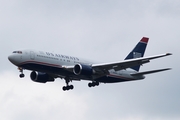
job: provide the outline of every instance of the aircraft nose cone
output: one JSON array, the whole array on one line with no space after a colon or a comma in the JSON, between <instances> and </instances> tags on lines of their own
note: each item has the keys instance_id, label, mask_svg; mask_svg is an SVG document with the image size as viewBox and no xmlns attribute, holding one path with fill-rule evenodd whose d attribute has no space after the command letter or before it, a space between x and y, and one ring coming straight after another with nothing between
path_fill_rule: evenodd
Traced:
<instances>
[{"instance_id":1,"label":"aircraft nose cone","mask_svg":"<svg viewBox=\"0 0 180 120\"><path fill-rule=\"evenodd\" d=\"M11 63L13 60L13 56L11 54L9 57L8 55L8 59Z\"/></svg>"},{"instance_id":2,"label":"aircraft nose cone","mask_svg":"<svg viewBox=\"0 0 180 120\"><path fill-rule=\"evenodd\" d=\"M17 56L13 55L9 55L11 56L8 56L8 60L15 65L19 63L18 62Z\"/></svg>"}]
</instances>

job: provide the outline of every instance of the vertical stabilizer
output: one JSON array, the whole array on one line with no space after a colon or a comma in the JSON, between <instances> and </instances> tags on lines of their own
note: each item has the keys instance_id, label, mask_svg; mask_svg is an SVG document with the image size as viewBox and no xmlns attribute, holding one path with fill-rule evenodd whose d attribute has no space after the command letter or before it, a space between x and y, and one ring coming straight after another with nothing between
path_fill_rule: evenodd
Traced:
<instances>
[{"instance_id":1,"label":"vertical stabilizer","mask_svg":"<svg viewBox=\"0 0 180 120\"><path fill-rule=\"evenodd\" d=\"M125 59L125 60L130 59L138 58L143 57L145 52L146 48L149 38L145 37L143 37L140 41L135 47L128 55ZM132 67L131 68L137 71L139 71L140 67L140 65Z\"/></svg>"}]
</instances>

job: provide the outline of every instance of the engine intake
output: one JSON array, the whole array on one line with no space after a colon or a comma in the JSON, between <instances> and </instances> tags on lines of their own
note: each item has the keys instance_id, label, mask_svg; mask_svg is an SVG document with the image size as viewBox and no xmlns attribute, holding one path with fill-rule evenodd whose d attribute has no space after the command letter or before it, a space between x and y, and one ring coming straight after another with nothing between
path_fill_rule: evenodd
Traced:
<instances>
[{"instance_id":1,"label":"engine intake","mask_svg":"<svg viewBox=\"0 0 180 120\"><path fill-rule=\"evenodd\" d=\"M93 74L93 70L91 66L87 65L79 64L77 64L75 65L73 70L74 74L79 75L92 75Z\"/></svg>"},{"instance_id":2,"label":"engine intake","mask_svg":"<svg viewBox=\"0 0 180 120\"><path fill-rule=\"evenodd\" d=\"M36 73L34 70L32 73L31 71L30 77L32 81L41 83L52 82L54 81L54 78L50 76L46 73L42 73L40 72Z\"/></svg>"}]
</instances>

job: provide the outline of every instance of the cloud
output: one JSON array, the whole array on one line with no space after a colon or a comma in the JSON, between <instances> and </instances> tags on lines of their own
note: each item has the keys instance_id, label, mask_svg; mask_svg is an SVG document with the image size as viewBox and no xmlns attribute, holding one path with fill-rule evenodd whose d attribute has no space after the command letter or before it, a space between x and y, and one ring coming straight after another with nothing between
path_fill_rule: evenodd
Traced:
<instances>
[{"instance_id":1,"label":"cloud","mask_svg":"<svg viewBox=\"0 0 180 120\"><path fill-rule=\"evenodd\" d=\"M31 119L44 119L44 120L53 118L54 119L60 119L62 118L71 119L75 118L80 119L84 119L86 111L88 110L88 105L86 101L86 99L89 97L85 95L82 96L72 92L62 92L61 86L60 88L59 85L53 84L41 84L35 83L26 78L27 79L21 79L17 77L17 75L12 72L8 71L0 74L1 83L0 88L1 86L0 101L0 110L1 114L0 118L4 120L9 120L14 119L12 120Z\"/></svg>"},{"instance_id":2,"label":"cloud","mask_svg":"<svg viewBox=\"0 0 180 120\"><path fill-rule=\"evenodd\" d=\"M63 81L59 82L60 79L53 83L41 84L32 82L26 74L27 78L23 79L18 78L16 74L10 71L8 71L0 74L1 83L0 85L1 89L0 100L0 110L1 114L0 118L3 119L8 120L12 119L16 120L27 119L59 119L66 118L67 120L75 118L80 119L107 119L114 119L112 120L123 119L128 120L135 119L139 120L146 119L169 119L173 118L175 120L179 118L179 110L180 104L178 104L179 99L177 91L179 91L179 87L173 85L172 81L162 80L155 80L156 76L154 77L149 77L151 80L146 79L146 80L128 83L110 84L102 84L96 88L88 88L86 84L84 88L84 82L73 82L76 88L72 91L65 92L61 89ZM168 85L164 84L168 81Z\"/></svg>"},{"instance_id":3,"label":"cloud","mask_svg":"<svg viewBox=\"0 0 180 120\"><path fill-rule=\"evenodd\" d=\"M180 104L179 103L180 97L178 93L179 89L179 79L178 75L179 71L178 61L180 60L179 53L179 33L180 29L179 18L179 1L160 0L146 1L131 1L133 0L123 1L116 0L110 1L56 1L27 1L11 0L9 1L0 1L0 12L1 16L0 23L1 60L0 79L0 86L1 90L0 95L0 119L8 120L13 119L94 119L108 119L117 120L121 119L130 120L135 119L139 120L146 119L179 119ZM55 83L40 84L32 82L27 73L25 79L18 78L18 73L13 65L8 61L7 57L13 50L24 49L35 49L53 52L86 58L104 62L122 60L131 51L134 46L143 36L151 37L145 54L146 56L168 52L172 52L174 54L166 58L155 60L141 68L141 71L152 69L168 67L173 67L171 71L150 75L146 79L142 81L114 84L102 84L98 87L92 88L87 88L87 82L83 81L79 82L73 82L75 88L73 91L63 92L61 88L65 83L59 79Z\"/></svg>"}]
</instances>

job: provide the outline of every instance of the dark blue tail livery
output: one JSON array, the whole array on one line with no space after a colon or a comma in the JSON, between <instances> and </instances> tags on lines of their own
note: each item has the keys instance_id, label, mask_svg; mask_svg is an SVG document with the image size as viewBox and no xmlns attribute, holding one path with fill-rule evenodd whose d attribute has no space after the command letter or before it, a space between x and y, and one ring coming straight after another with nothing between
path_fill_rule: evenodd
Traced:
<instances>
[{"instance_id":1,"label":"dark blue tail livery","mask_svg":"<svg viewBox=\"0 0 180 120\"><path fill-rule=\"evenodd\" d=\"M125 59L125 60L129 59L140 58L138 57L143 57L145 52L146 48L149 38L145 37L143 37L140 41L135 47L129 54ZM140 67L140 65L138 66L130 67L133 69L137 71L139 71Z\"/></svg>"}]
</instances>

